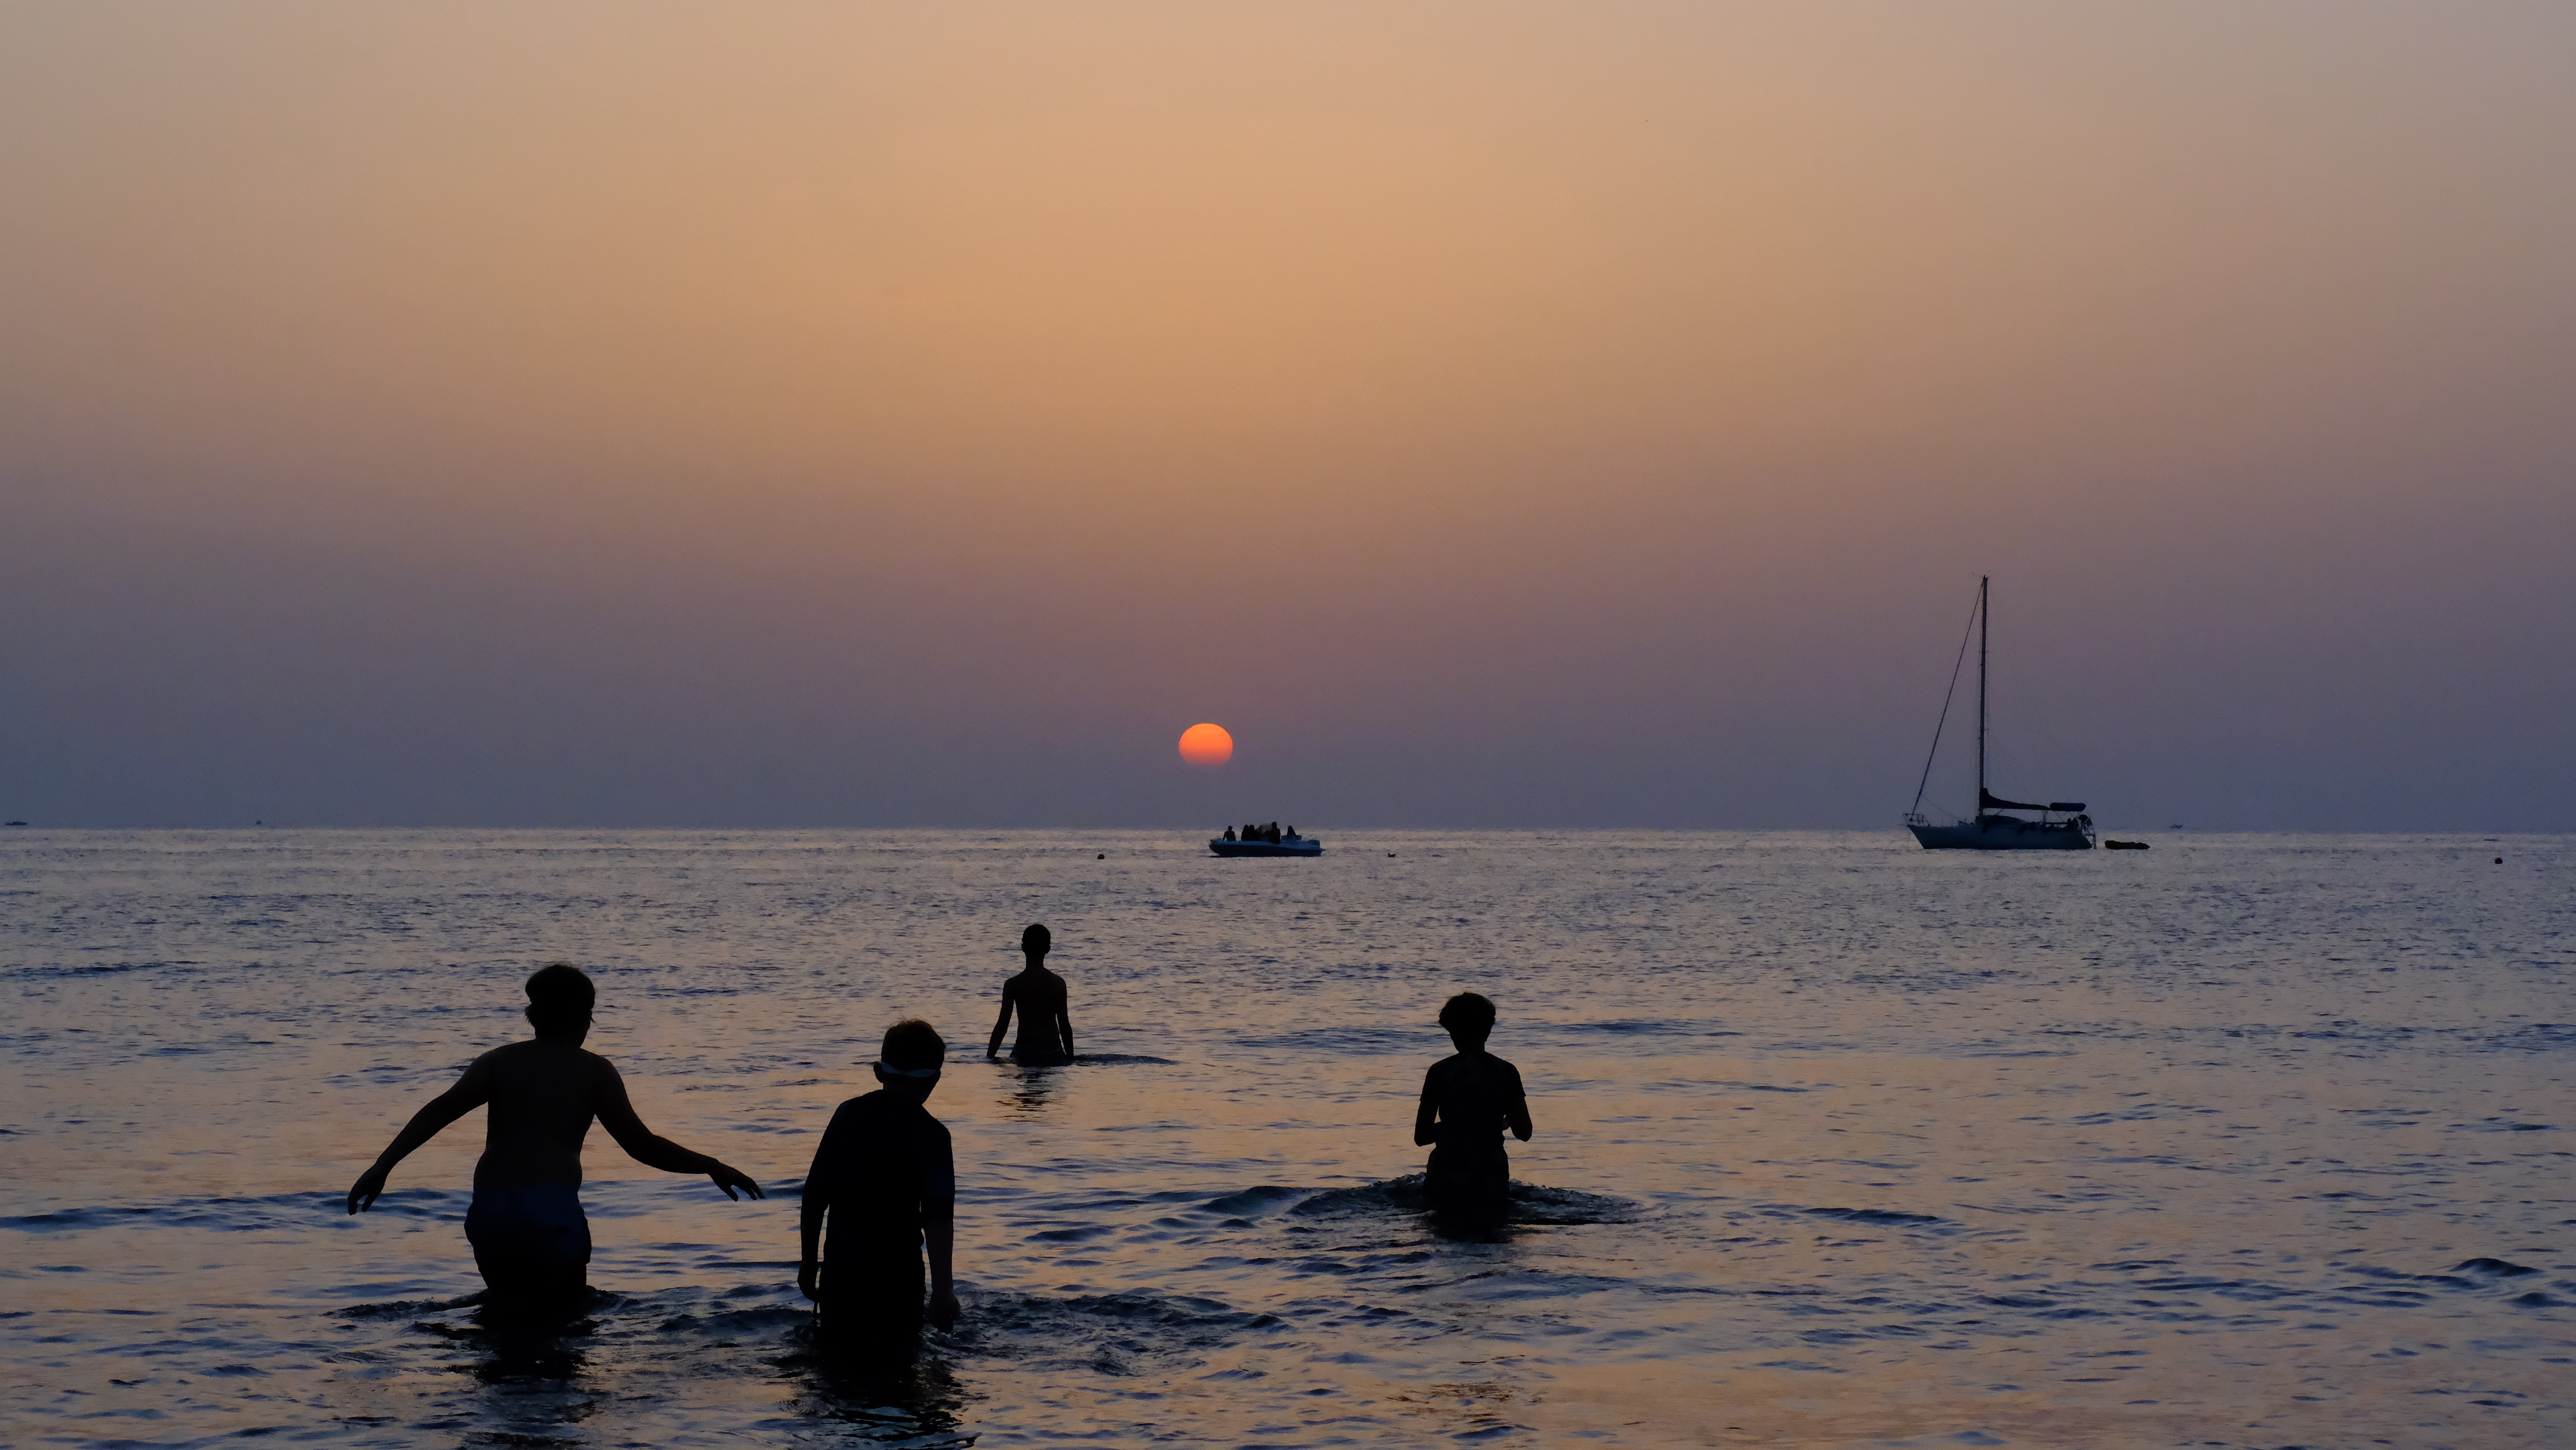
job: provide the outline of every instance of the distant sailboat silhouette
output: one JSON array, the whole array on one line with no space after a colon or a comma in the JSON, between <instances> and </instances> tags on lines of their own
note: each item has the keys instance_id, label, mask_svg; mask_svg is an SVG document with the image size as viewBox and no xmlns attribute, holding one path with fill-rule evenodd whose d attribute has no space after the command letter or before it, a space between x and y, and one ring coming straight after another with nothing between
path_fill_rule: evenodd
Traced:
<instances>
[{"instance_id":1,"label":"distant sailboat silhouette","mask_svg":"<svg viewBox=\"0 0 2576 1450\"><path fill-rule=\"evenodd\" d=\"M1978 806L1975 819L1937 825L1919 811L1957 677L1957 664L1913 805L1903 820L1925 849L2010 850L2091 850L2096 840L2085 802L2020 803L1998 798L1986 788L1987 684L1987 647L1990 577L1982 576L1973 618L1977 631L1980 668L1978 698ZM2036 811L2042 816L2036 823L2003 811ZM2052 813L2067 817L2051 821Z\"/></svg>"}]
</instances>

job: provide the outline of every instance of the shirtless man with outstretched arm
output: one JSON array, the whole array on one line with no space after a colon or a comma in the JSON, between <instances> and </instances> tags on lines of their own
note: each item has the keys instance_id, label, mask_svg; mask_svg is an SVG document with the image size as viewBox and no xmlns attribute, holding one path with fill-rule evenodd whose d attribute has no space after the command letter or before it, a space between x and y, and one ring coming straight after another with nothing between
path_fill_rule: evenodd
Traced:
<instances>
[{"instance_id":1,"label":"shirtless man with outstretched arm","mask_svg":"<svg viewBox=\"0 0 2576 1450\"><path fill-rule=\"evenodd\" d=\"M766 1196L759 1185L741 1171L654 1134L638 1117L611 1062L581 1047L591 1024L594 987L579 969L560 963L541 969L526 983L535 1038L488 1051L473 1062L454 1086L419 1110L347 1194L348 1213L365 1212L385 1190L390 1171L410 1153L476 1107L488 1106L486 1146L474 1174L474 1198L464 1226L493 1304L555 1308L576 1300L585 1288L591 1239L579 1201L582 1144L594 1116L631 1158L666 1172L707 1175L729 1198Z\"/></svg>"}]
</instances>

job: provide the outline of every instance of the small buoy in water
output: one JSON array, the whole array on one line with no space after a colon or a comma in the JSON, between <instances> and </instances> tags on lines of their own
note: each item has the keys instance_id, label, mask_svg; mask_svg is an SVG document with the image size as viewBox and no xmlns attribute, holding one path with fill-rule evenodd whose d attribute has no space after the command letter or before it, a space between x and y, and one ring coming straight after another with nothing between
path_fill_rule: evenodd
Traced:
<instances>
[{"instance_id":1,"label":"small buoy in water","mask_svg":"<svg viewBox=\"0 0 2576 1450\"><path fill-rule=\"evenodd\" d=\"M2503 864L2503 857L2496 857L2494 860L2494 864Z\"/></svg>"},{"instance_id":2,"label":"small buoy in water","mask_svg":"<svg viewBox=\"0 0 2576 1450\"><path fill-rule=\"evenodd\" d=\"M1386 854L1389 858L1393 858L1397 853L1390 851Z\"/></svg>"},{"instance_id":3,"label":"small buoy in water","mask_svg":"<svg viewBox=\"0 0 2576 1450\"><path fill-rule=\"evenodd\" d=\"M1101 853L1096 856L1096 859L1105 860L1105 853Z\"/></svg>"}]
</instances>

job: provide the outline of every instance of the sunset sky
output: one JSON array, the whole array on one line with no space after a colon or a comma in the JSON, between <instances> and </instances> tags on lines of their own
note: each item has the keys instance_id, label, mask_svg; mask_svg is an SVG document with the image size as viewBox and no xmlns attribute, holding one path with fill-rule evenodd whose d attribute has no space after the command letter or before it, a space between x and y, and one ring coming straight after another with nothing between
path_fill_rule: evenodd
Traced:
<instances>
[{"instance_id":1,"label":"sunset sky","mask_svg":"<svg viewBox=\"0 0 2576 1450\"><path fill-rule=\"evenodd\" d=\"M2117 828L2571 830L2576 809L2576 5L2547 3L1357 4L82 4L0 6L0 815L59 825L1102 825L1894 827L1913 787L1979 574L1995 576L1996 788L2087 800ZM1174 742L1200 720L1233 733L1230 764L1189 770Z\"/></svg>"}]
</instances>

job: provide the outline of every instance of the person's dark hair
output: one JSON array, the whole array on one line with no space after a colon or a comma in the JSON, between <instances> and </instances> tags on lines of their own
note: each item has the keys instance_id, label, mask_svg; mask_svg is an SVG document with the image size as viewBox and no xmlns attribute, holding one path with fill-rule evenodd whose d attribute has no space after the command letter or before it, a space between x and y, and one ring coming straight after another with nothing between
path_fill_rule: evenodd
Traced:
<instances>
[{"instance_id":1,"label":"person's dark hair","mask_svg":"<svg viewBox=\"0 0 2576 1450\"><path fill-rule=\"evenodd\" d=\"M541 1035L565 1034L579 1030L589 1022L595 1002L595 986L580 969L567 962L555 962L540 969L528 979L524 987L530 1003L526 1011L527 1018Z\"/></svg>"},{"instance_id":2,"label":"person's dark hair","mask_svg":"<svg viewBox=\"0 0 2576 1450\"><path fill-rule=\"evenodd\" d=\"M901 1020L887 1030L881 1049L880 1060L886 1067L912 1070L941 1067L944 1062L945 1042L929 1023L920 1018Z\"/></svg>"},{"instance_id":3,"label":"person's dark hair","mask_svg":"<svg viewBox=\"0 0 2576 1450\"><path fill-rule=\"evenodd\" d=\"M1023 953L1033 951L1043 952L1051 949L1051 932L1044 924L1031 924L1024 932L1022 942Z\"/></svg>"},{"instance_id":4,"label":"person's dark hair","mask_svg":"<svg viewBox=\"0 0 2576 1450\"><path fill-rule=\"evenodd\" d=\"M1496 1008L1489 999L1478 993L1469 992L1452 996L1442 1007L1438 1019L1442 1028L1482 1038L1490 1032L1496 1020Z\"/></svg>"}]
</instances>

